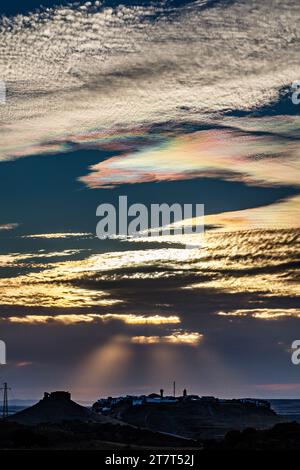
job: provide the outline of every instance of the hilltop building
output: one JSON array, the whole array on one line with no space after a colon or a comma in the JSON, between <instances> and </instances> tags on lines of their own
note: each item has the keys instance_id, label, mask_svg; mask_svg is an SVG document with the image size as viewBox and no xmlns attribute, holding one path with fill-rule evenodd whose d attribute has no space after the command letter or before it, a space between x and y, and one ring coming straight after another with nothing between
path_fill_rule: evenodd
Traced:
<instances>
[{"instance_id":1,"label":"hilltop building","mask_svg":"<svg viewBox=\"0 0 300 470\"><path fill-rule=\"evenodd\" d=\"M156 404L165 404L166 406L178 403L198 402L202 404L231 404L235 402L250 406L253 406L261 408L266 408L270 409L270 404L267 400L250 399L250 398L234 400L224 399L226 400L219 399L213 396L188 395L186 389L183 390L182 396L164 396L164 390L160 388L160 394L152 393L148 395L130 395L115 397L101 398L94 403L92 407L93 411L105 414L115 410L115 408L123 405L130 406L138 406Z\"/></svg>"}]
</instances>

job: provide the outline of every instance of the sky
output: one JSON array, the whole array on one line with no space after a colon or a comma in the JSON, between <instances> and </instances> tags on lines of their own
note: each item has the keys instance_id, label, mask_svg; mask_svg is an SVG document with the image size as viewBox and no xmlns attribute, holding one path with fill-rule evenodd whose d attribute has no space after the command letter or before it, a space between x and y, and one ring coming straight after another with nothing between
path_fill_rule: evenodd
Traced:
<instances>
[{"instance_id":1,"label":"sky","mask_svg":"<svg viewBox=\"0 0 300 470\"><path fill-rule=\"evenodd\" d=\"M186 387L189 393L227 397L298 397L300 393L299 367L291 363L291 344L300 334L299 281L300 170L299 165L299 106L291 102L291 84L300 78L299 53L299 9L296 0L209 0L152 2L146 1L96 1L71 3L35 0L2 2L0 9L0 79L6 83L6 104L0 104L0 337L7 345L7 364L0 366L0 380L7 381L18 399L38 399L44 391L70 390L76 400L92 402L101 396L153 392L162 388L170 394L175 380L179 394ZM196 203L205 205L205 237L201 247L187 250L186 243L198 235L161 236L154 238L99 240L96 236L96 209L100 203L118 204L119 195L127 195L129 204Z\"/></svg>"}]
</instances>

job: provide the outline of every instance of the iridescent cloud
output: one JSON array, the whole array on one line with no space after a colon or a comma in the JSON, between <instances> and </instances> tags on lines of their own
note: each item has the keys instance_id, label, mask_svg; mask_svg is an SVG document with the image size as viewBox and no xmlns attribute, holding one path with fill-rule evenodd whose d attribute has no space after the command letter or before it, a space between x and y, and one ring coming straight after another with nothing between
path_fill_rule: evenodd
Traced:
<instances>
[{"instance_id":1,"label":"iridescent cloud","mask_svg":"<svg viewBox=\"0 0 300 470\"><path fill-rule=\"evenodd\" d=\"M100 138L106 146L110 131L134 134L139 127L166 122L207 121L210 115L235 110L248 110L265 104L276 98L279 89L299 77L299 17L297 0L281 2L251 0L224 4L196 1L176 8L176 12L166 4L130 6L121 5L114 8L106 8L97 2L51 8L27 15L0 19L1 38L0 77L7 83L8 97L7 104L0 109L3 128L1 135L1 160L41 153L56 153L70 150L73 144L88 145ZM241 17L247 18L247 22L241 22Z\"/></svg>"},{"instance_id":2,"label":"iridescent cloud","mask_svg":"<svg viewBox=\"0 0 300 470\"><path fill-rule=\"evenodd\" d=\"M288 141L284 136L275 138L270 135L255 136L238 130L229 129L225 130L205 130L178 137L169 142L156 147L125 155L113 157L92 167L92 173L80 179L91 188L143 182L187 179L201 176L218 177L226 179L243 181L248 184L265 185L299 185L300 177L299 154L299 146L297 141ZM291 126L299 125L299 118L294 118L291 122ZM261 121L261 129L265 121ZM264 158L257 158L262 154Z\"/></svg>"}]
</instances>

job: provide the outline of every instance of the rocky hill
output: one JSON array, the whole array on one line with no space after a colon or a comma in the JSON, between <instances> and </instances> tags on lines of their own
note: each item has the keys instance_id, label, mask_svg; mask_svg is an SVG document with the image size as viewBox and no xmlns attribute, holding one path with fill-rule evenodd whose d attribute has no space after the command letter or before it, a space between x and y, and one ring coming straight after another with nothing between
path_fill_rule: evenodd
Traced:
<instances>
[{"instance_id":1,"label":"rocky hill","mask_svg":"<svg viewBox=\"0 0 300 470\"><path fill-rule=\"evenodd\" d=\"M17 423L31 425L42 423L59 423L65 421L74 421L79 420L89 422L87 421L102 422L102 423L109 422L111 423L117 420L107 417L98 415L87 408L82 406L71 400L71 395L67 392L54 392L50 393L45 393L44 397L36 404L9 417L9 420Z\"/></svg>"}]
</instances>

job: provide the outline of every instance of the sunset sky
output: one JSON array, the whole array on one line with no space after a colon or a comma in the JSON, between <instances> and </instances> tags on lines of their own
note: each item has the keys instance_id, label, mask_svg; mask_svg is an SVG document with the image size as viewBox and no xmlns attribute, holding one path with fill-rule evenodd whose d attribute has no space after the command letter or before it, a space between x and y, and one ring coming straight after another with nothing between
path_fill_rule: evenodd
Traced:
<instances>
[{"instance_id":1,"label":"sunset sky","mask_svg":"<svg viewBox=\"0 0 300 470\"><path fill-rule=\"evenodd\" d=\"M300 16L298 0L211 0L151 2L147 1L63 2L49 0L24 2L13 0L0 5L0 78L7 86L6 104L0 104L0 339L7 343L7 365L0 367L0 381L7 381L18 399L39 398L44 391L70 390L76 400L92 401L102 396L170 390L175 379L179 391L224 397L300 397L300 368L291 363L291 343L300 337L299 279L300 187L300 106L291 102L291 83L300 78ZM99 240L96 236L96 207L103 202L117 205L119 195L127 195L129 203L205 204L205 239L202 247L187 250L188 235L129 240Z\"/></svg>"}]
</instances>

